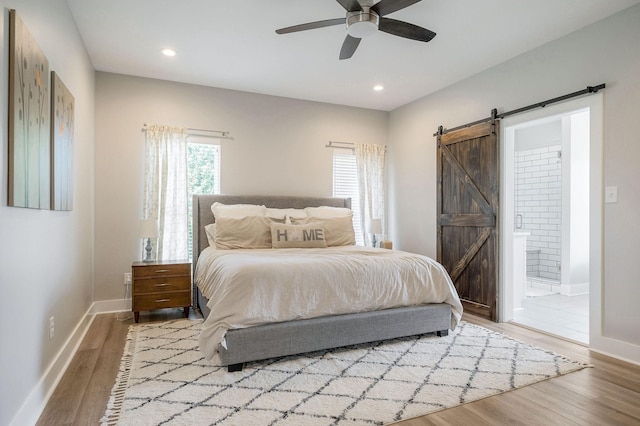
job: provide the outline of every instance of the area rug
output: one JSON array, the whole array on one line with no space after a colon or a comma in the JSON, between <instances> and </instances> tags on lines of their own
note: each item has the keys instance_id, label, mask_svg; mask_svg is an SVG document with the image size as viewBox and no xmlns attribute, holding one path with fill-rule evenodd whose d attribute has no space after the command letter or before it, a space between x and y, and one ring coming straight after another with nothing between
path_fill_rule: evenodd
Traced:
<instances>
[{"instance_id":1,"label":"area rug","mask_svg":"<svg viewBox=\"0 0 640 426\"><path fill-rule=\"evenodd\" d=\"M198 348L198 337L203 320L180 319L166 322L131 325L119 373L103 420L103 425L314 425L382 425L419 416L514 389L587 367L541 348L523 343L476 325L464 322L447 337L424 335L250 363L240 372L228 373L224 367L207 362Z\"/></svg>"}]
</instances>

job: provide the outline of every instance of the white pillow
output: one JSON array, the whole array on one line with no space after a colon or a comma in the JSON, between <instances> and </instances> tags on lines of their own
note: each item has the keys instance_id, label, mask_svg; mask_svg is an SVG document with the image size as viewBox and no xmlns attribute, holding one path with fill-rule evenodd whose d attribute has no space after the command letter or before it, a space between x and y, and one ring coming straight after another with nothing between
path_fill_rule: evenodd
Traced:
<instances>
[{"instance_id":1,"label":"white pillow","mask_svg":"<svg viewBox=\"0 0 640 426\"><path fill-rule=\"evenodd\" d=\"M303 225L295 225L271 223L271 230L272 248L326 248L327 244L324 230L320 224L316 223L311 223Z\"/></svg>"},{"instance_id":2,"label":"white pillow","mask_svg":"<svg viewBox=\"0 0 640 426\"><path fill-rule=\"evenodd\" d=\"M348 208L340 207L321 206L319 207L306 207L305 210L308 216L320 218L325 218L342 217L347 216L352 217L352 210Z\"/></svg>"},{"instance_id":3,"label":"white pillow","mask_svg":"<svg viewBox=\"0 0 640 426\"><path fill-rule=\"evenodd\" d=\"M227 205L218 202L214 202L211 207L212 212L216 221L221 217L234 217L236 218L250 216L266 216L266 207L262 205L241 204Z\"/></svg>"},{"instance_id":4,"label":"white pillow","mask_svg":"<svg viewBox=\"0 0 640 426\"><path fill-rule=\"evenodd\" d=\"M205 231L208 242L210 247L216 248L215 241L215 229L216 227L215 223L204 226L205 230Z\"/></svg>"},{"instance_id":5,"label":"white pillow","mask_svg":"<svg viewBox=\"0 0 640 426\"><path fill-rule=\"evenodd\" d=\"M309 217L301 219L292 219L292 224L307 224L316 223L322 226L325 232L325 237L328 247L337 246L355 245L355 234L353 224L352 215L347 216L333 217L328 218L314 217Z\"/></svg>"},{"instance_id":6,"label":"white pillow","mask_svg":"<svg viewBox=\"0 0 640 426\"><path fill-rule=\"evenodd\" d=\"M287 219L286 223L290 223L290 218L303 218L308 216L305 209L285 208L266 208L266 214L268 217L280 219Z\"/></svg>"},{"instance_id":7,"label":"white pillow","mask_svg":"<svg viewBox=\"0 0 640 426\"><path fill-rule=\"evenodd\" d=\"M216 222L215 233L215 244L218 249L260 249L271 248L271 227L272 220L264 216L247 216L238 218L221 216Z\"/></svg>"}]
</instances>

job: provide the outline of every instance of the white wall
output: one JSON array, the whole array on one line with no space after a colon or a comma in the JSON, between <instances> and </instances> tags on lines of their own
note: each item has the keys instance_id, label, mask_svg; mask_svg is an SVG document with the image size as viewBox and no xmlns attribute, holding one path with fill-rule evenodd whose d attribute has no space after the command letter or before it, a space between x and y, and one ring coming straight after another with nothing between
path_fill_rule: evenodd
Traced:
<instances>
[{"instance_id":1,"label":"white wall","mask_svg":"<svg viewBox=\"0 0 640 426\"><path fill-rule=\"evenodd\" d=\"M1 121L0 146L0 298L2 305L0 312L0 424L27 424L39 414L40 405L61 368L56 362L58 353L69 349L68 339L72 339L77 325L81 323L92 301L92 272L91 268L93 188L94 88L94 72L65 0L39 0L21 1L0 0L3 11L0 34L3 46L0 69L0 113ZM15 9L36 40L49 61L50 69L56 71L75 97L74 183L74 208L70 213L7 207L7 105L8 35L9 9ZM48 318L55 316L55 337L50 341L48 334Z\"/></svg>"},{"instance_id":2,"label":"white wall","mask_svg":"<svg viewBox=\"0 0 640 426\"><path fill-rule=\"evenodd\" d=\"M144 123L168 124L194 128L230 131L235 140L222 142L221 192L227 194L253 194L332 196L332 151L324 147L330 140L382 144L387 143L388 113L384 112L269 96L99 72L96 78L96 97L95 268L95 301L123 299L123 275L140 256L138 228L142 213L144 136L141 130Z\"/></svg>"},{"instance_id":3,"label":"white wall","mask_svg":"<svg viewBox=\"0 0 640 426\"><path fill-rule=\"evenodd\" d=\"M640 36L640 5L627 10L417 101L393 111L390 115L390 191L391 195L390 234L399 248L436 256L436 139L432 136L438 126L453 127L489 116L492 108L507 111L601 83L607 84L604 95L604 185L616 185L619 189L619 203L604 205L604 248L603 338L593 344L597 349L640 362L640 312L637 308L640 292L635 265L639 254L640 226L637 213L640 209L640 170L637 166L640 150L636 127L640 105L640 50L636 47Z\"/></svg>"}]
</instances>

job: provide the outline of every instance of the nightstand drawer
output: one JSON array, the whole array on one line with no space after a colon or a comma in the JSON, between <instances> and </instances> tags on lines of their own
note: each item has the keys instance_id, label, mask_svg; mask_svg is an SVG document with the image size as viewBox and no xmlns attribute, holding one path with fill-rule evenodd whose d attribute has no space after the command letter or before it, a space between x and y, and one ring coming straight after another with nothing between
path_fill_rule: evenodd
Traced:
<instances>
[{"instance_id":1,"label":"nightstand drawer","mask_svg":"<svg viewBox=\"0 0 640 426\"><path fill-rule=\"evenodd\" d=\"M133 300L132 311L145 311L157 309L184 306L189 306L191 302L191 293L188 291L181 291L177 292L171 292L153 293L137 295Z\"/></svg>"},{"instance_id":2,"label":"nightstand drawer","mask_svg":"<svg viewBox=\"0 0 640 426\"><path fill-rule=\"evenodd\" d=\"M190 276L191 272L191 265L187 263L185 264L156 264L141 266L133 266L133 278L144 278L159 277L179 275L185 276Z\"/></svg>"},{"instance_id":3,"label":"nightstand drawer","mask_svg":"<svg viewBox=\"0 0 640 426\"><path fill-rule=\"evenodd\" d=\"M158 277L142 279L137 279L134 281L133 292L136 295L147 293L180 291L190 291L191 285L189 277L179 276L170 276L168 277Z\"/></svg>"}]
</instances>

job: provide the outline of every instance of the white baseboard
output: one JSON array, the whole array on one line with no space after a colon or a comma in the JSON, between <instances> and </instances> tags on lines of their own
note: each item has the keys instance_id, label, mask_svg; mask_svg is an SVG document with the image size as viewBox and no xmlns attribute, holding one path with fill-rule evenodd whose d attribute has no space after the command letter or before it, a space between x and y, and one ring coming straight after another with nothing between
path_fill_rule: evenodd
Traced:
<instances>
[{"instance_id":1,"label":"white baseboard","mask_svg":"<svg viewBox=\"0 0 640 426\"><path fill-rule=\"evenodd\" d=\"M91 312L93 315L98 314L118 312L131 311L131 299L116 299L114 300L100 301L92 303Z\"/></svg>"},{"instance_id":2,"label":"white baseboard","mask_svg":"<svg viewBox=\"0 0 640 426\"><path fill-rule=\"evenodd\" d=\"M590 287L588 282L584 283L568 285L562 284L560 291L561 295L570 296L575 296L580 295L589 294Z\"/></svg>"},{"instance_id":3,"label":"white baseboard","mask_svg":"<svg viewBox=\"0 0 640 426\"><path fill-rule=\"evenodd\" d=\"M80 320L63 346L47 368L38 382L32 390L10 423L11 426L35 425L59 382L67 369L95 316L89 309Z\"/></svg>"},{"instance_id":4,"label":"white baseboard","mask_svg":"<svg viewBox=\"0 0 640 426\"><path fill-rule=\"evenodd\" d=\"M113 300L94 302L80 320L62 348L48 367L11 422L11 426L35 425L54 391L70 364L96 315L106 313L130 311L131 299L117 299Z\"/></svg>"},{"instance_id":5,"label":"white baseboard","mask_svg":"<svg viewBox=\"0 0 640 426\"><path fill-rule=\"evenodd\" d=\"M602 336L597 336L595 337L590 337L590 350L627 362L638 365L640 365L640 346L626 342Z\"/></svg>"}]
</instances>

